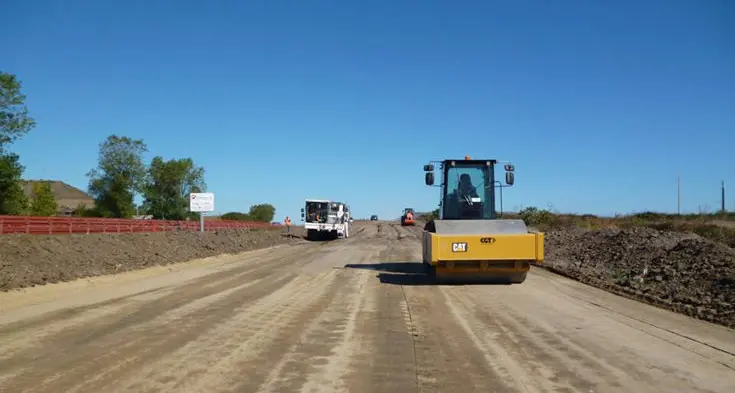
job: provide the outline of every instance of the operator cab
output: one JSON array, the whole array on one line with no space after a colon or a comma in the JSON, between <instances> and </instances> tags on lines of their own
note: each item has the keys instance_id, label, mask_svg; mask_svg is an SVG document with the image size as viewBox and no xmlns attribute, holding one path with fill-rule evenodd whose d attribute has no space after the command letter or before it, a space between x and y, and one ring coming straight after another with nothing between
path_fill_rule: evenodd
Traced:
<instances>
[{"instance_id":1,"label":"operator cab","mask_svg":"<svg viewBox=\"0 0 735 393\"><path fill-rule=\"evenodd\" d=\"M305 218L305 222L310 223L327 223L331 214L330 203L329 201L306 200L306 212L303 207L301 210L302 218Z\"/></svg>"},{"instance_id":2,"label":"operator cab","mask_svg":"<svg viewBox=\"0 0 735 393\"><path fill-rule=\"evenodd\" d=\"M440 208L438 220L489 220L497 218L495 203L495 188L502 185L500 181L496 181L494 170L498 160L473 160L467 155L464 160L444 160L439 162L442 175ZM425 183L430 186L434 186L434 164L424 165L425 177ZM507 187L514 184L514 166L508 163L504 165L506 172L505 180Z\"/></svg>"}]
</instances>

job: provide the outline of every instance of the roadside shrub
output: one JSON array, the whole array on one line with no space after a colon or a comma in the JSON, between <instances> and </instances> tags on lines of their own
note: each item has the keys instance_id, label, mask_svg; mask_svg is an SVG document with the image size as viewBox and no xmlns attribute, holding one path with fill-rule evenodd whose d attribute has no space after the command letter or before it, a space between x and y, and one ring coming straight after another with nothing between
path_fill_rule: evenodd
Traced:
<instances>
[{"instance_id":1,"label":"roadside shrub","mask_svg":"<svg viewBox=\"0 0 735 393\"><path fill-rule=\"evenodd\" d=\"M523 209L518 213L520 218L528 225L534 226L538 226L551 227L555 222L555 215L549 211L544 209L539 209L535 207L528 207Z\"/></svg>"},{"instance_id":2,"label":"roadside shrub","mask_svg":"<svg viewBox=\"0 0 735 393\"><path fill-rule=\"evenodd\" d=\"M228 212L219 217L223 220L246 221L251 221L251 220L248 214L239 212Z\"/></svg>"}]
</instances>

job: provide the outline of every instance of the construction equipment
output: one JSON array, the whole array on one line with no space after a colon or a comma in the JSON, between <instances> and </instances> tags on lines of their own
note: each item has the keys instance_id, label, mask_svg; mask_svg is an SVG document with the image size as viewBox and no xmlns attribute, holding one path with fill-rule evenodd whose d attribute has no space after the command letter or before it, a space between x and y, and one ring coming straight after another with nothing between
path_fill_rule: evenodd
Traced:
<instances>
[{"instance_id":1,"label":"construction equipment","mask_svg":"<svg viewBox=\"0 0 735 393\"><path fill-rule=\"evenodd\" d=\"M305 221L304 227L308 231L306 236L308 240L324 239L330 239L345 238L349 237L349 232L351 220L351 213L348 205L344 203L329 200L311 199L305 200L305 208L301 208L301 213L302 221Z\"/></svg>"},{"instance_id":2,"label":"construction equipment","mask_svg":"<svg viewBox=\"0 0 735 393\"><path fill-rule=\"evenodd\" d=\"M531 263L542 263L544 258L544 233L529 230L522 219L497 219L495 205L495 187L504 185L495 179L495 166L500 162L493 159L472 159L467 155L464 160L447 159L442 161L433 161L424 167L426 185L434 186L434 163L439 163L442 175L439 217L425 224L422 245L423 261L430 275L438 282L500 282L509 284L525 282ZM511 187L514 183L514 165L505 162L505 184Z\"/></svg>"},{"instance_id":3,"label":"construction equipment","mask_svg":"<svg viewBox=\"0 0 735 393\"><path fill-rule=\"evenodd\" d=\"M404 208L401 218L401 225L404 226L413 226L415 225L414 216L415 213L413 208Z\"/></svg>"}]
</instances>

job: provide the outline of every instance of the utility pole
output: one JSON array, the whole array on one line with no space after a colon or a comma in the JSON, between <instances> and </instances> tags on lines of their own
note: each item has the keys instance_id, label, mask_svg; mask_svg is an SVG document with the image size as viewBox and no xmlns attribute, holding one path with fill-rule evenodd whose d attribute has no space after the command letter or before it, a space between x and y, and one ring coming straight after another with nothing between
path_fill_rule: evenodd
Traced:
<instances>
[{"instance_id":1,"label":"utility pole","mask_svg":"<svg viewBox=\"0 0 735 393\"><path fill-rule=\"evenodd\" d=\"M680 176L677 176L677 215L681 215L681 211L680 208L681 204L680 185Z\"/></svg>"},{"instance_id":2,"label":"utility pole","mask_svg":"<svg viewBox=\"0 0 735 393\"><path fill-rule=\"evenodd\" d=\"M498 187L499 188L500 204L500 216L502 219L503 215L503 189L504 185L499 181L496 180L495 183Z\"/></svg>"},{"instance_id":3,"label":"utility pole","mask_svg":"<svg viewBox=\"0 0 735 393\"><path fill-rule=\"evenodd\" d=\"M725 196L725 190L724 179L721 184L721 209L722 213L725 213L726 211Z\"/></svg>"}]
</instances>

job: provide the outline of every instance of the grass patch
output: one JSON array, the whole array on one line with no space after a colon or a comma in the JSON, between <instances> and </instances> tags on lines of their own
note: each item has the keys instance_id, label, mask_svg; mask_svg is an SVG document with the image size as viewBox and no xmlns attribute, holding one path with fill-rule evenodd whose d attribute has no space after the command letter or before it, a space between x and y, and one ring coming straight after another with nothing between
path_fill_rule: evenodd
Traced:
<instances>
[{"instance_id":1,"label":"grass patch","mask_svg":"<svg viewBox=\"0 0 735 393\"><path fill-rule=\"evenodd\" d=\"M694 233L708 239L724 244L735 249L735 213L690 214L684 215L669 214L653 212L643 212L626 215L618 215L614 217L603 217L587 214L570 214L558 213L534 207L527 207L516 213L505 213L503 218L518 218L524 220L527 225L543 231L570 228L598 229L613 227L622 228L645 227L659 230Z\"/></svg>"}]
</instances>

